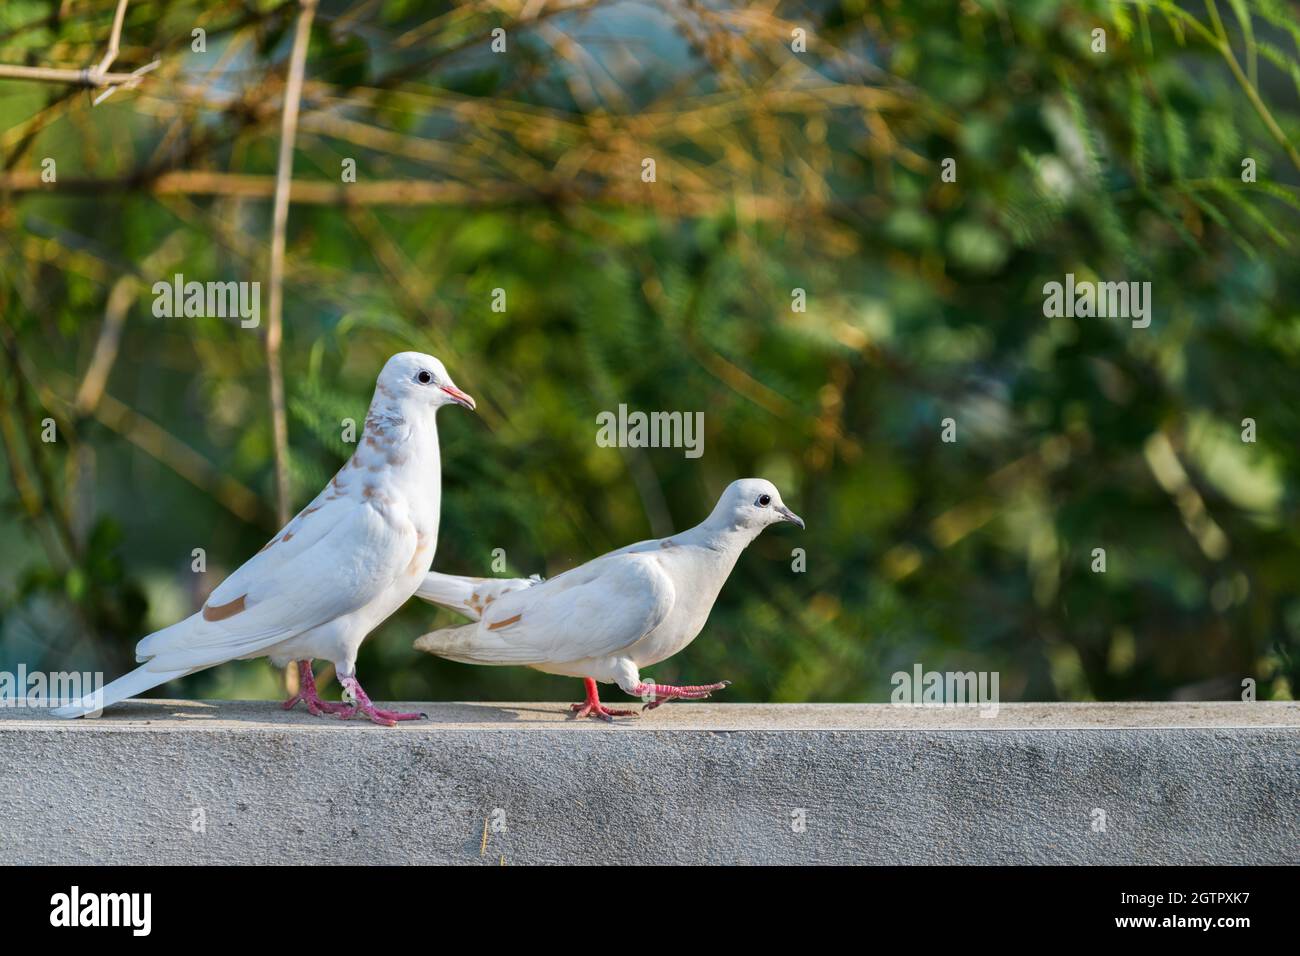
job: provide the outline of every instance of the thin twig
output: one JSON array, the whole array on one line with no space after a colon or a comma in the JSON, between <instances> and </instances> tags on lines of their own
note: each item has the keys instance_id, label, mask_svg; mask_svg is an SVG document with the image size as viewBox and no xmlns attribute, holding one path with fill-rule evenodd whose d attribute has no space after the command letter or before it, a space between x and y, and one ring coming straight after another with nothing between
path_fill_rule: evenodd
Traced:
<instances>
[{"instance_id":1,"label":"thin twig","mask_svg":"<svg viewBox=\"0 0 1300 956\"><path fill-rule=\"evenodd\" d=\"M70 85L97 88L113 85L126 85L138 79L134 73L98 73L89 68L58 68L0 64L0 79L24 80L38 82L64 83Z\"/></svg>"},{"instance_id":2,"label":"thin twig","mask_svg":"<svg viewBox=\"0 0 1300 956\"><path fill-rule=\"evenodd\" d=\"M115 362L126 316L137 294L138 281L134 275L128 274L118 278L110 290L105 309L104 321L89 365L77 392L74 404L78 415L84 415L93 412L101 397L109 374Z\"/></svg>"},{"instance_id":3,"label":"thin twig","mask_svg":"<svg viewBox=\"0 0 1300 956\"><path fill-rule=\"evenodd\" d=\"M115 62L120 50L120 41L128 0L118 0L106 51L95 65L81 69L0 64L0 79L12 79L39 82L65 83L76 86L104 89L93 102L96 106L119 88L133 88L138 85L141 77L156 68L161 61L156 60L130 73L109 73L108 69Z\"/></svg>"},{"instance_id":4,"label":"thin twig","mask_svg":"<svg viewBox=\"0 0 1300 956\"><path fill-rule=\"evenodd\" d=\"M15 489L18 493L21 504L29 519L35 528L52 566L65 569L70 565L70 560L50 522L40 520L47 515L41 494L37 490L20 457L18 433L6 410L0 410L0 442L5 450L5 458ZM21 384L15 383L15 388L20 388Z\"/></svg>"},{"instance_id":5,"label":"thin twig","mask_svg":"<svg viewBox=\"0 0 1300 956\"><path fill-rule=\"evenodd\" d=\"M191 447L155 423L105 392L101 396L93 412L95 418L205 493L209 494L223 507L238 518L252 525L263 527L269 523L269 516L259 497L250 489L215 466Z\"/></svg>"},{"instance_id":6,"label":"thin twig","mask_svg":"<svg viewBox=\"0 0 1300 956\"><path fill-rule=\"evenodd\" d=\"M280 147L274 197L269 274L269 297L268 320L265 338L273 435L278 518L282 524L288 521L290 505L287 426L281 358L285 237L290 198L294 145L311 23L316 10L316 0L301 0L301 9L297 22L283 104Z\"/></svg>"},{"instance_id":7,"label":"thin twig","mask_svg":"<svg viewBox=\"0 0 1300 956\"><path fill-rule=\"evenodd\" d=\"M220 505L240 520L263 529L269 527L272 517L259 496L248 487L214 464L185 442L169 432L160 425L104 391L91 412L95 420L118 434L179 476L210 496ZM63 396L72 392L77 382L70 376L53 370L50 374L57 391L50 389L44 401L48 410L56 405L71 412L75 406Z\"/></svg>"},{"instance_id":8,"label":"thin twig","mask_svg":"<svg viewBox=\"0 0 1300 956\"><path fill-rule=\"evenodd\" d=\"M56 494L56 482L44 442L33 442L30 432L32 424L39 421L39 412L30 405L24 381L36 392L44 412L56 422L57 433L75 453L77 446L74 433L66 419L55 410L48 389L37 389L30 368L24 369L22 356L12 329L6 325L0 325L0 337L3 341L3 352L7 360L7 373L14 383L14 413L19 421L27 423L29 428L15 431L32 464L36 486L43 502L40 510L48 519L71 564L77 561L79 548L66 505Z\"/></svg>"},{"instance_id":9,"label":"thin twig","mask_svg":"<svg viewBox=\"0 0 1300 956\"><path fill-rule=\"evenodd\" d=\"M645 206L644 194L626 183L614 182L589 188L574 186L563 189L542 183L537 187L508 183L474 185L420 180L385 180L351 183L317 180L296 180L288 189L293 204L340 206L395 206L444 205L464 207L497 207L545 200L558 203L569 202L589 207L608 204L621 208ZM254 199L273 198L277 181L269 176L191 170L161 173L146 179L133 176L60 178L57 184L42 182L39 171L17 170L0 175L0 192L22 193L45 192L55 196L98 195L114 192L137 192L159 195L220 196ZM780 221L818 211L854 211L852 201L830 201L820 204L796 197L745 196L743 200L703 187L673 191L673 210L680 215L716 215L743 201L746 215L758 219Z\"/></svg>"},{"instance_id":10,"label":"thin twig","mask_svg":"<svg viewBox=\"0 0 1300 956\"><path fill-rule=\"evenodd\" d=\"M142 260L139 268L120 276L112 285L106 302L104 320L92 357L76 394L74 405L77 415L86 416L95 410L116 360L123 330L128 313L144 282L143 278L163 269L178 257L181 235L179 231L173 233L151 253Z\"/></svg>"},{"instance_id":11,"label":"thin twig","mask_svg":"<svg viewBox=\"0 0 1300 956\"><path fill-rule=\"evenodd\" d=\"M126 11L129 0L119 0L115 13L113 23L110 34L108 48L96 68L96 74L103 75L116 59L120 48L120 39Z\"/></svg>"},{"instance_id":12,"label":"thin twig","mask_svg":"<svg viewBox=\"0 0 1300 956\"><path fill-rule=\"evenodd\" d=\"M1264 102L1257 89L1243 71L1234 53L1214 0L1206 0L1206 7L1215 29L1216 44L1234 77L1245 93L1252 106L1270 134L1283 150L1296 168L1300 170L1300 152L1289 140Z\"/></svg>"}]
</instances>

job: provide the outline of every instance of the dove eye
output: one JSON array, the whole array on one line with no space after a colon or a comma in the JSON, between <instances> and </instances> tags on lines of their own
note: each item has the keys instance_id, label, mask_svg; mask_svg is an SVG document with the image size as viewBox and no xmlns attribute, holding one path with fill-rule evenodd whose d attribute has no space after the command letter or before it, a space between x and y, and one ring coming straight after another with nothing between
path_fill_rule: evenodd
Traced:
<instances>
[{"instance_id":1,"label":"dove eye","mask_svg":"<svg viewBox=\"0 0 1300 956\"><path fill-rule=\"evenodd\" d=\"M764 494L757 499L757 505L761 507L767 507L771 501L770 495Z\"/></svg>"},{"instance_id":2,"label":"dove eye","mask_svg":"<svg viewBox=\"0 0 1300 956\"><path fill-rule=\"evenodd\" d=\"M419 384L426 385L431 384L433 380L432 374L426 370L420 370L416 376L416 380Z\"/></svg>"}]
</instances>

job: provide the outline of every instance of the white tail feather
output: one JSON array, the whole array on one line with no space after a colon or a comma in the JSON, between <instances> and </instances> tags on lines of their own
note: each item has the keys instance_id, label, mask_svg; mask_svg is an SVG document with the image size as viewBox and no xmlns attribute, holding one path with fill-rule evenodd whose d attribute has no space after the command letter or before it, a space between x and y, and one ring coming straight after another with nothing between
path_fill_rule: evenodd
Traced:
<instances>
[{"instance_id":1,"label":"white tail feather","mask_svg":"<svg viewBox=\"0 0 1300 956\"><path fill-rule=\"evenodd\" d=\"M457 612L475 621L479 621L486 606L508 592L533 586L543 581L539 575L516 579L468 577L429 572L416 592L416 596L428 602Z\"/></svg>"},{"instance_id":2,"label":"white tail feather","mask_svg":"<svg viewBox=\"0 0 1300 956\"><path fill-rule=\"evenodd\" d=\"M89 694L69 705L53 709L51 713L56 717L67 718L82 717L134 696L173 679L192 673L194 669L156 671L150 670L146 664L109 683L100 692Z\"/></svg>"},{"instance_id":3,"label":"white tail feather","mask_svg":"<svg viewBox=\"0 0 1300 956\"><path fill-rule=\"evenodd\" d=\"M514 648L500 639L486 636L477 623L440 629L420 636L414 643L415 648L446 659L462 663L484 665L514 665L529 663L530 648Z\"/></svg>"}]
</instances>

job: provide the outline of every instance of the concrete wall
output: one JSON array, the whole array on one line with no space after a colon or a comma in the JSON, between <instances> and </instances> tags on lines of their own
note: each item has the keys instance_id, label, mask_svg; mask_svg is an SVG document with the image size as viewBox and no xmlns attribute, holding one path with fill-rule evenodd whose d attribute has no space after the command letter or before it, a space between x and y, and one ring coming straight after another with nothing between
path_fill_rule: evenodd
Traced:
<instances>
[{"instance_id":1,"label":"concrete wall","mask_svg":"<svg viewBox=\"0 0 1300 956\"><path fill-rule=\"evenodd\" d=\"M571 863L1300 863L1300 704L1286 703L1004 705L993 720L973 712L899 709L881 705L780 706L675 703L614 725L570 720L558 704L425 704L432 720L391 729L282 712L274 703L141 701L117 706L100 719L64 722L34 711L0 710L0 863Z\"/></svg>"}]
</instances>

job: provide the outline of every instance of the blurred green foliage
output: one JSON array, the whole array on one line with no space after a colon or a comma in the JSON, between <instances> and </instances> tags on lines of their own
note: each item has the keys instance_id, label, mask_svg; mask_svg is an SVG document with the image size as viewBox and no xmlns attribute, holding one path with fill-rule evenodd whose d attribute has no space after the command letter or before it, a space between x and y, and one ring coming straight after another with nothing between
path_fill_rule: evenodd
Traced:
<instances>
[{"instance_id":1,"label":"blurred green foliage","mask_svg":"<svg viewBox=\"0 0 1300 956\"><path fill-rule=\"evenodd\" d=\"M768 476L809 527L769 529L743 556L700 639L652 672L659 681L732 679L726 700L887 700L894 670L998 670L1003 700L1231 698L1253 677L1260 697L1291 697L1299 677L1300 464L1300 156L1300 33L1293 6L1282 3L836 2L750 7L591 1L516 23L493 4L323 2L312 36L294 172L297 180L338 184L343 159L356 159L355 196L402 180L446 189L439 199L294 203L290 214L284 352L295 509L308 501L348 453L341 422L361 418L385 356L409 347L439 354L481 413L444 412L443 522L435 569L489 576L493 549L505 549L511 572L551 574L617 546L696 524L733 477ZM264 308L270 201L234 193L225 173L273 176L294 2L131 2L117 69L162 60L150 81L92 108L89 93L57 85L0 81L0 316L5 473L0 480L0 667L125 670L138 637L185 614L274 532L272 451L263 336L228 319L155 318L150 286L168 278L262 281ZM373 697L388 699L576 699L577 683L517 669L472 668L414 653L411 639L452 616L413 601L366 641L358 671ZM0 8L0 62L76 66L98 59L115 4L9 1ZM706 412L705 453L596 447L596 414L618 407ZM1082 280L1152 282L1153 323L1043 317L1043 286L1070 273ZM163 695L275 696L278 677L262 662L220 667L157 691ZM102 397L81 400L117 286L129 303ZM44 158L56 160L59 184L32 187ZM175 170L198 174L181 188L160 185ZM497 26L510 38L505 55L489 50ZM41 442L44 418L57 420L59 441ZM807 30L807 53L791 52L793 29ZM206 549L207 573L192 572L192 549ZM792 572L792 548L806 549L807 572ZM642 158L656 159L657 181L642 182ZM939 440L943 419L956 421L957 442ZM491 311L492 290L505 289L507 311ZM1106 549L1106 573L1093 572L1093 548Z\"/></svg>"}]
</instances>

